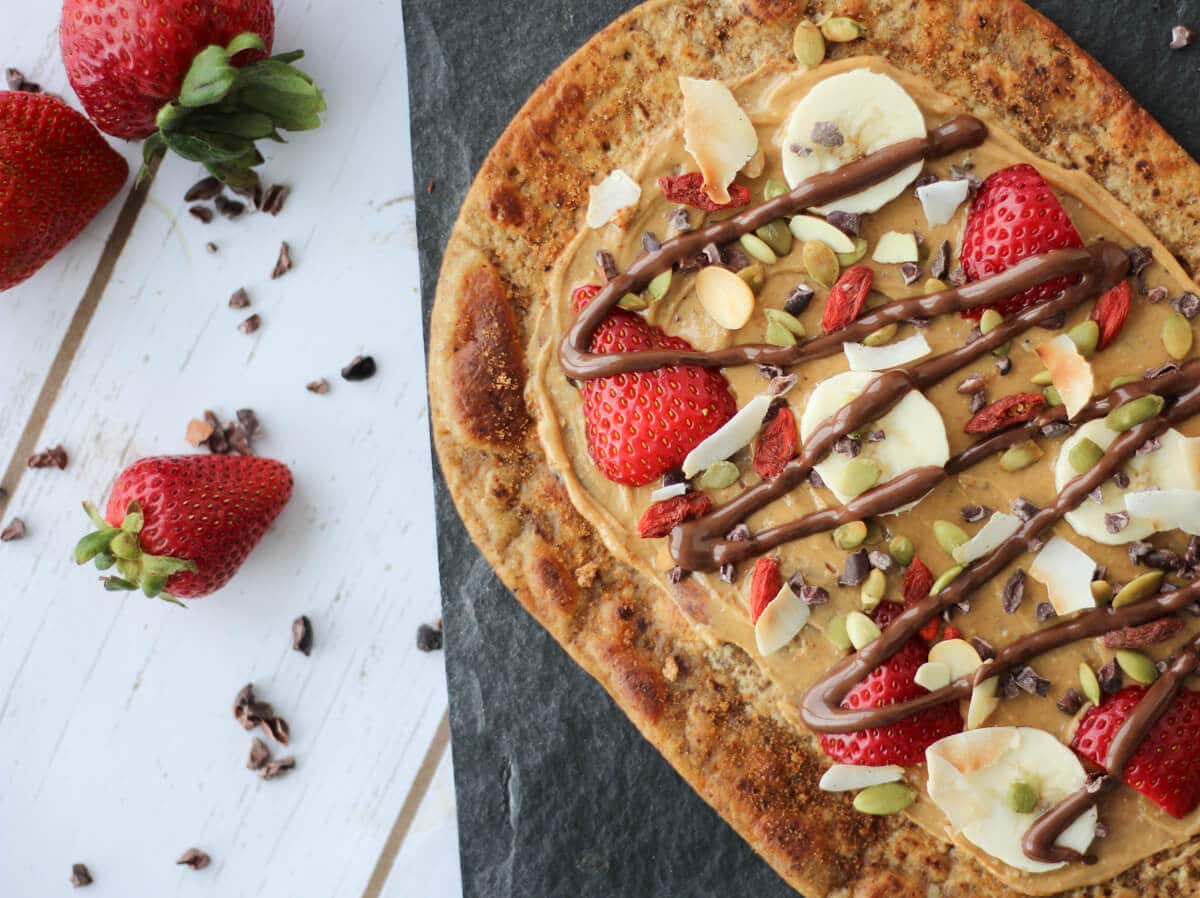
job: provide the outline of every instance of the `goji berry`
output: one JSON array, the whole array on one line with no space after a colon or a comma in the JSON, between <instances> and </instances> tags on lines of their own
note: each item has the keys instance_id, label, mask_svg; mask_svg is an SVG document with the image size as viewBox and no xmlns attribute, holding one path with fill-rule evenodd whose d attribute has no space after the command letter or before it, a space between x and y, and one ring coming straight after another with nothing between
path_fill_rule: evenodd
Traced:
<instances>
[{"instance_id":1,"label":"goji berry","mask_svg":"<svg viewBox=\"0 0 1200 898\"><path fill-rule=\"evenodd\" d=\"M1132 291L1128 281L1123 281L1102 295L1094 307L1090 317L1099 325L1099 339L1097 347L1100 350L1106 348L1119 333L1123 327L1131 307Z\"/></svg>"},{"instance_id":2,"label":"goji berry","mask_svg":"<svg viewBox=\"0 0 1200 898\"><path fill-rule=\"evenodd\" d=\"M1039 413L1046 404L1046 398L1040 393L1019 393L1001 398L982 409L968 420L964 426L965 432L969 434L990 434L1006 428L1012 425L1029 421Z\"/></svg>"},{"instance_id":3,"label":"goji berry","mask_svg":"<svg viewBox=\"0 0 1200 898\"><path fill-rule=\"evenodd\" d=\"M928 596L934 580L931 570L918 558L914 557L902 581L902 592L905 608L910 607L916 604ZM924 641L931 642L936 639L940 625L940 619L935 616L922 627L919 634Z\"/></svg>"},{"instance_id":4,"label":"goji berry","mask_svg":"<svg viewBox=\"0 0 1200 898\"><path fill-rule=\"evenodd\" d=\"M767 606L781 590L783 584L779 562L775 558L764 557L757 559L751 580L749 606L752 622L756 623Z\"/></svg>"},{"instance_id":5,"label":"goji berry","mask_svg":"<svg viewBox=\"0 0 1200 898\"><path fill-rule=\"evenodd\" d=\"M704 190L704 178L698 171L679 175L663 177L658 180L660 189L666 199L672 202L691 206L706 212L725 210L742 207L749 203L751 197L749 189L737 183L731 183L728 187L730 201L725 204L718 204L712 201Z\"/></svg>"},{"instance_id":6,"label":"goji berry","mask_svg":"<svg viewBox=\"0 0 1200 898\"><path fill-rule=\"evenodd\" d=\"M821 325L824 333L832 333L845 327L857 319L873 283L874 273L868 266L855 265L843 272L831 289L827 298Z\"/></svg>"},{"instance_id":7,"label":"goji berry","mask_svg":"<svg viewBox=\"0 0 1200 898\"><path fill-rule=\"evenodd\" d=\"M783 404L775 414L762 428L755 443L753 451L753 467L758 474L765 479L776 477L796 454L798 447L798 437L796 423L789 406Z\"/></svg>"},{"instance_id":8,"label":"goji berry","mask_svg":"<svg viewBox=\"0 0 1200 898\"><path fill-rule=\"evenodd\" d=\"M638 523L638 535L643 538L657 538L667 536L675 526L708 513L713 505L712 499L706 494L701 492L692 492L656 502L647 508Z\"/></svg>"}]
</instances>

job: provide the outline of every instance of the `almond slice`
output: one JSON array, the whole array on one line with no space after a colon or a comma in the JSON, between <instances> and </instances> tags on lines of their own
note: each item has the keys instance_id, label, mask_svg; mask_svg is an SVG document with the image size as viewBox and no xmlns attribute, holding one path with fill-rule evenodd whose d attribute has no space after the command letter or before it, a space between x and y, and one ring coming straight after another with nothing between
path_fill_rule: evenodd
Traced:
<instances>
[{"instance_id":1,"label":"almond slice","mask_svg":"<svg viewBox=\"0 0 1200 898\"><path fill-rule=\"evenodd\" d=\"M693 156L704 178L705 192L714 203L723 204L730 202L728 186L740 170L755 156L759 146L756 129L727 86L720 81L698 79L681 76L678 83L683 96L683 129L686 149Z\"/></svg>"}]
</instances>

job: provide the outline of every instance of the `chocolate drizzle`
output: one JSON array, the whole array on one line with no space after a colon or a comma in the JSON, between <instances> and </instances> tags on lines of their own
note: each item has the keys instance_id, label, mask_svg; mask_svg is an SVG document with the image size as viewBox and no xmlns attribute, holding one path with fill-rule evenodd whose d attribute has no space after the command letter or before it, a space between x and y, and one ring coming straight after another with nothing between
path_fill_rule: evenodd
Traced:
<instances>
[{"instance_id":1,"label":"chocolate drizzle","mask_svg":"<svg viewBox=\"0 0 1200 898\"><path fill-rule=\"evenodd\" d=\"M675 237L633 263L628 270L609 281L581 313L564 336L560 348L560 364L566 376L580 380L682 364L718 367L750 363L769 364L792 364L795 360L775 346L746 345L713 352L652 351L594 354L589 351L592 337L615 305L627 293L640 291L658 274L681 261L699 254L707 244L724 245L773 221L852 194L880 182L913 163L980 145L987 136L986 126L974 117L961 115L921 137L894 144L837 169L804 180L787 193L748 208L727 219ZM838 351L844 337L840 336L831 352Z\"/></svg>"}]
</instances>

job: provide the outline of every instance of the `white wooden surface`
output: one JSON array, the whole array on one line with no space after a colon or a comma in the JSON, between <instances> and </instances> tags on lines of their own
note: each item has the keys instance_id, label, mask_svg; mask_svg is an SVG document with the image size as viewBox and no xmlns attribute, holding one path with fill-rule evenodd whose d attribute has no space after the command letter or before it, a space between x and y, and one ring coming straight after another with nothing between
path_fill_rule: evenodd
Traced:
<instances>
[{"instance_id":1,"label":"white wooden surface","mask_svg":"<svg viewBox=\"0 0 1200 898\"><path fill-rule=\"evenodd\" d=\"M0 473L10 466L45 384L64 378L38 416L37 447L63 443L72 457L68 469L23 472L0 523L19 515L30 527L27 539L0 547L0 896L66 895L72 862L89 864L93 896L390 896L460 895L449 752L444 747L446 697L441 655L415 651L415 628L439 615L408 125L406 76L400 4L391 0L356 1L353 28L337 0L279 0L277 49L301 47L331 106L324 129L270 150L266 176L295 188L283 214L203 225L186 215L181 194L199 175L195 166L173 159L161 167L87 328L63 371L52 367L118 215L122 196L48 269L0 299ZM141 456L192 451L183 438L187 420L210 407L226 418L242 407L255 408L266 430L256 449L291 464L298 486L290 506L229 588L184 610L135 596L102 593L93 570L70 564L69 549L87 527L78 501L102 498L120 467ZM0 34L0 66L14 65L50 89L71 97L57 56L57 2L9 4ZM231 699L248 680L291 723L297 770L266 783L244 768L250 737L230 718ZM360 351L375 355L380 374L364 384L343 383L337 371ZM289 622L303 612L313 619L316 646L308 659L290 649ZM211 853L213 866L195 873L172 862L192 845ZM277 282L269 278L281 240L291 243L296 268ZM249 290L254 308L239 314L225 304L239 285ZM251 310L263 316L262 330L246 337L235 326ZM311 395L303 385L323 375L334 387L328 396Z\"/></svg>"}]
</instances>

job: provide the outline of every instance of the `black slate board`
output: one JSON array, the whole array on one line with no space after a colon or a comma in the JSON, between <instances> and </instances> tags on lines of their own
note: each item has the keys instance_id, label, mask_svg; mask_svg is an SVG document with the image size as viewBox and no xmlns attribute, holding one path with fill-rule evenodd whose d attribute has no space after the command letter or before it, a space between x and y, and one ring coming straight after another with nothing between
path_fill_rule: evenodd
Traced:
<instances>
[{"instance_id":1,"label":"black slate board","mask_svg":"<svg viewBox=\"0 0 1200 898\"><path fill-rule=\"evenodd\" d=\"M599 686L577 668L509 594L473 546L454 509L439 472L435 470L448 677L465 898L676 898L730 894L791 898L795 894L704 804L632 727ZM423 300L427 322L445 241L474 173L500 132L540 81L589 37L633 4L619 0L404 0ZM1082 46L1100 59L1193 155L1200 155L1200 122L1193 99L1200 95L1200 46L1174 53L1167 50L1171 25L1186 21L1200 28L1200 0L1173 3L1138 0L1035 0L1034 5L1063 26Z\"/></svg>"}]
</instances>

